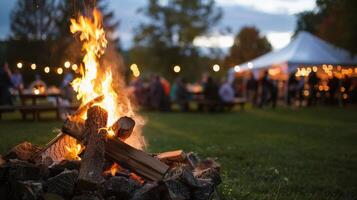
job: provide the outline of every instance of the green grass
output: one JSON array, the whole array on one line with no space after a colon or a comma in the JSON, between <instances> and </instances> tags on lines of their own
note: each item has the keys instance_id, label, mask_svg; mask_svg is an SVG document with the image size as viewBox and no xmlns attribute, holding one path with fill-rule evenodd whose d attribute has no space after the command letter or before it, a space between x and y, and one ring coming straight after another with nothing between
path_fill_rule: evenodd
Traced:
<instances>
[{"instance_id":1,"label":"green grass","mask_svg":"<svg viewBox=\"0 0 357 200\"><path fill-rule=\"evenodd\" d=\"M276 110L266 109L262 110L248 109L243 112L222 113L216 114L182 113L142 113L148 119L144 131L149 144L148 151L157 152L176 149L183 149L187 151L195 151L202 157L208 156L217 158L222 165L222 173L224 180L220 190L225 199L357 199L357 107L337 108L315 108L294 109L280 108ZM56 134L50 131L60 126L61 122L54 121L36 122L21 122L19 117L12 114L4 115L5 120L0 121L0 151L4 152L16 143L26 140L39 144L44 144Z\"/></svg>"}]
</instances>

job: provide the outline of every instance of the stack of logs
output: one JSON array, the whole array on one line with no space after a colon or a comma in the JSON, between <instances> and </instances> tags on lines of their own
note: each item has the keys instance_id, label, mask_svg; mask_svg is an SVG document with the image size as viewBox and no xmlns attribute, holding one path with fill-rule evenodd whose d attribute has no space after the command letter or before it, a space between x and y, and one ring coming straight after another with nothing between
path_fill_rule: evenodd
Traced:
<instances>
[{"instance_id":1,"label":"stack of logs","mask_svg":"<svg viewBox=\"0 0 357 200\"><path fill-rule=\"evenodd\" d=\"M114 135L110 137L106 136L108 129L106 128L108 113L99 106L90 106L87 111L87 118L84 122L74 115L68 118L63 127L60 134L43 148L25 142L16 146L0 159L0 191L1 199L74 199L79 200L90 199L95 200L108 199L113 200L118 199L123 200L127 199L138 200L174 200L195 199L202 200L215 198L220 198L216 188L221 181L219 172L221 167L212 159L201 160L193 153L186 153L181 150L155 154L149 154L134 148L124 142L130 135L135 125L135 121L128 117L122 117L110 128ZM64 155L66 142L74 140L81 143L85 148L80 156L81 160L68 160ZM113 164L119 166L120 170L106 173Z\"/></svg>"}]
</instances>

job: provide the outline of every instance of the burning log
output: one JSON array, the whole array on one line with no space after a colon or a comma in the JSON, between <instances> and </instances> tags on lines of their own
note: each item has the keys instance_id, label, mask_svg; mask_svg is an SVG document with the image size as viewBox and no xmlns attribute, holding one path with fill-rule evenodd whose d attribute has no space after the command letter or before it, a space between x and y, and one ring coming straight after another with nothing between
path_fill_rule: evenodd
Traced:
<instances>
[{"instance_id":1,"label":"burning log","mask_svg":"<svg viewBox=\"0 0 357 200\"><path fill-rule=\"evenodd\" d=\"M123 165L144 178L150 181L160 181L169 167L157 159L152 157L146 153L131 146L125 143L116 137L107 137L105 141L105 153L106 157L115 162ZM131 132L135 124L131 118L126 117L122 117L113 125L120 128L113 128L119 133L125 133L122 135L127 136L129 132ZM63 133L67 134L81 141L86 140L86 135L84 130L82 133L76 132L79 130L70 128L75 126L69 126L70 122L67 122L67 126L62 129Z\"/></svg>"},{"instance_id":2,"label":"burning log","mask_svg":"<svg viewBox=\"0 0 357 200\"><path fill-rule=\"evenodd\" d=\"M102 172L105 160L104 156L105 150L105 144L104 140L107 133L105 129L103 129L106 125L108 116L107 112L102 108L98 106L94 106L89 108L87 112L87 118L85 122L85 131L86 139L85 137L86 150L83 156L78 179L81 187L86 188L96 187L100 183L103 181Z\"/></svg>"},{"instance_id":3,"label":"burning log","mask_svg":"<svg viewBox=\"0 0 357 200\"><path fill-rule=\"evenodd\" d=\"M22 143L17 145L10 150L3 158L6 160L13 159L17 159L25 161L27 161L31 160L34 155L41 151L41 148L28 142L24 142Z\"/></svg>"},{"instance_id":4,"label":"burning log","mask_svg":"<svg viewBox=\"0 0 357 200\"><path fill-rule=\"evenodd\" d=\"M113 130L114 134L114 136L118 137L122 140L124 141L128 138L129 138L133 130L135 125L135 121L132 118L124 116L125 117L122 117L116 122L112 125L111 130Z\"/></svg>"},{"instance_id":5,"label":"burning log","mask_svg":"<svg viewBox=\"0 0 357 200\"><path fill-rule=\"evenodd\" d=\"M72 115L79 118L79 116L83 115L84 113L96 103L98 103L102 101L103 101L104 97L105 96L101 95L93 99L84 105L79 108L78 109L78 110Z\"/></svg>"}]
</instances>

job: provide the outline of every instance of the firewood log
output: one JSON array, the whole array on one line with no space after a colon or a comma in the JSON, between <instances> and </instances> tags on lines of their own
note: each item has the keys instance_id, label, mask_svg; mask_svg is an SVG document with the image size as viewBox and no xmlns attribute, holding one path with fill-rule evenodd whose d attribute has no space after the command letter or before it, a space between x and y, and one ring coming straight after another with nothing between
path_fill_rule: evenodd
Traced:
<instances>
[{"instance_id":1,"label":"firewood log","mask_svg":"<svg viewBox=\"0 0 357 200\"><path fill-rule=\"evenodd\" d=\"M125 116L123 117L121 117L118 121L113 124L111 128L113 131L115 136L120 138L123 142L124 141L128 138L129 138L133 130L135 125L135 121L132 118Z\"/></svg>"},{"instance_id":2,"label":"firewood log","mask_svg":"<svg viewBox=\"0 0 357 200\"><path fill-rule=\"evenodd\" d=\"M182 151L184 150L174 150L176 151L171 151L159 153L156 155L156 159L157 158L162 161L168 161L181 162L185 160L186 158L186 154Z\"/></svg>"},{"instance_id":3,"label":"firewood log","mask_svg":"<svg viewBox=\"0 0 357 200\"><path fill-rule=\"evenodd\" d=\"M19 144L14 147L5 155L4 155L3 159L7 160L12 159L17 159L25 161L29 161L35 155L40 151L41 151L41 148L28 142L24 142L20 144Z\"/></svg>"},{"instance_id":4,"label":"firewood log","mask_svg":"<svg viewBox=\"0 0 357 200\"><path fill-rule=\"evenodd\" d=\"M101 96L99 96L93 99L84 105L78 108L76 112L72 115L75 116L77 116L78 117L82 115L91 107L96 103L98 103L102 101L103 101L104 97L102 94Z\"/></svg>"},{"instance_id":5,"label":"firewood log","mask_svg":"<svg viewBox=\"0 0 357 200\"><path fill-rule=\"evenodd\" d=\"M78 179L80 188L85 190L90 189L96 188L103 180L102 173L103 166L105 161L104 154L105 156L105 142L104 140L107 133L105 129L103 129L107 123L108 113L102 108L98 106L94 106L89 108L87 112L87 118L85 122L85 132L84 130L86 136L85 141L86 149L83 156Z\"/></svg>"}]
</instances>

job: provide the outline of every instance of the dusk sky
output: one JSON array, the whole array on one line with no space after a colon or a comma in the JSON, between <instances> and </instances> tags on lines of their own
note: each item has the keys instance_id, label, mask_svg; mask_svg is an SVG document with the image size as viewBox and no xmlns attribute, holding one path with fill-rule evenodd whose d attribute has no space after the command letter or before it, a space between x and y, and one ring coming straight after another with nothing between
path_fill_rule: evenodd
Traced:
<instances>
[{"instance_id":1,"label":"dusk sky","mask_svg":"<svg viewBox=\"0 0 357 200\"><path fill-rule=\"evenodd\" d=\"M267 36L275 49L281 48L289 42L295 27L296 19L295 14L302 11L309 10L313 10L315 6L315 0L217 0L217 5L223 9L224 14L222 19L218 26L213 28L209 34L196 39L194 43L199 46L212 47L220 47L227 48L232 44L234 35L243 25L253 25L260 29L262 33ZM144 16L138 15L136 12L138 8L145 6L147 1L143 0L109 0L109 6L115 13L116 18L120 20L119 34L124 48L130 47L135 27L144 19ZM16 0L2 0L0 3L0 39L4 39L9 35L10 23L10 13L15 5ZM234 32L230 35L221 36L220 31L226 27L230 27Z\"/></svg>"}]
</instances>

